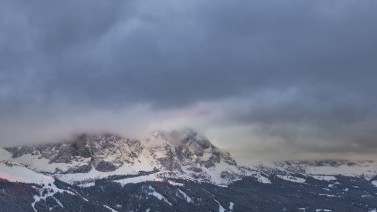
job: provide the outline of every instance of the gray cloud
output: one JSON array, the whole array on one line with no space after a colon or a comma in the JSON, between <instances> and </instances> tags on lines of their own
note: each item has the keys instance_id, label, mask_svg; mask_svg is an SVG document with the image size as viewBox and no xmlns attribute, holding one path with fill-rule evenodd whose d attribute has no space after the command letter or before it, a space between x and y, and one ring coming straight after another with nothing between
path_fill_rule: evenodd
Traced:
<instances>
[{"instance_id":1,"label":"gray cloud","mask_svg":"<svg viewBox=\"0 0 377 212\"><path fill-rule=\"evenodd\" d=\"M127 133L163 123L165 127L184 126L198 128L211 137L221 146L237 149L229 146L229 139L234 138L241 149L264 151L271 154L283 149L287 152L303 152L318 154L326 152L337 154L347 152L363 155L376 150L376 84L377 50L376 1L355 2L351 1L308 1L202 1L178 2L166 0L156 2L147 0L133 2L125 1L98 2L80 1L49 2L5 1L0 2L0 85L0 138L2 143L26 140L50 139L72 131L109 128L119 132L128 127Z\"/></svg>"}]
</instances>

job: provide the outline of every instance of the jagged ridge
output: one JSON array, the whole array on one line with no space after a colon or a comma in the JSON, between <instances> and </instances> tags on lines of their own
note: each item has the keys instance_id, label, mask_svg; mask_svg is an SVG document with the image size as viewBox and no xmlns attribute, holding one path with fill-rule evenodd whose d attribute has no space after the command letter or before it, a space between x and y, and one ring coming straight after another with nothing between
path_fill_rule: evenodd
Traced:
<instances>
[{"instance_id":1,"label":"jagged ridge","mask_svg":"<svg viewBox=\"0 0 377 212\"><path fill-rule=\"evenodd\" d=\"M205 181L221 184L228 183L238 178L241 172L236 162L229 153L223 151L216 147L206 138L191 130L185 130L181 131L158 131L154 132L148 137L142 140L125 138L112 134L97 134L99 135L85 134L77 137L71 141L62 143L15 147L6 148L12 155L12 160L16 161L32 169L40 172L52 174L64 180L64 175L70 174L91 173L93 178L114 175L134 175L144 172L149 172L155 170L163 171L165 176L180 176L186 179ZM84 180L84 178L78 179L77 177L77 181Z\"/></svg>"}]
</instances>

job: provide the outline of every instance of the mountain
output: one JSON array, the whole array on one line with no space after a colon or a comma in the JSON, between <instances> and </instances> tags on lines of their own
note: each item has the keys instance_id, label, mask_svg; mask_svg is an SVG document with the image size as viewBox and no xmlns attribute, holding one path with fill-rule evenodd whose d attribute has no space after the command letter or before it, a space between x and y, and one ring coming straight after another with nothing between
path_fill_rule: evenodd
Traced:
<instances>
[{"instance_id":1,"label":"mountain","mask_svg":"<svg viewBox=\"0 0 377 212\"><path fill-rule=\"evenodd\" d=\"M11 154L12 161L17 162L35 171L52 175L61 180L66 182L78 184L83 183L92 183L96 179L112 176L121 175L137 175L141 173L153 173L153 175L161 177L174 176L177 178L203 182L210 182L216 184L228 184L236 179L242 172L230 154L221 150L213 145L204 137L191 130L186 130L182 131L165 132L161 131L152 133L149 137L142 140L124 138L120 136L111 134L91 135L82 135L69 142L54 144L47 144L35 146L26 146L6 148Z\"/></svg>"},{"instance_id":2,"label":"mountain","mask_svg":"<svg viewBox=\"0 0 377 212\"><path fill-rule=\"evenodd\" d=\"M377 207L377 161L367 161L326 160L318 161L284 161L269 163L262 163L253 167L239 166L229 153L216 147L205 137L192 130L180 131L157 131L142 139L132 139L113 134L83 134L67 142L28 146L8 147L0 150L0 211L368 211L375 211Z\"/></svg>"}]
</instances>

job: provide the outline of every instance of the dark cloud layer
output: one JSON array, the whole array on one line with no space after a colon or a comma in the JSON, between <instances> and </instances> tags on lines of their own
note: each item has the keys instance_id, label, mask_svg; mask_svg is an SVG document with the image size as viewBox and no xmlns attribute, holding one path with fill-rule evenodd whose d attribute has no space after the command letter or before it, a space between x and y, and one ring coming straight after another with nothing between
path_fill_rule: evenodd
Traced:
<instances>
[{"instance_id":1,"label":"dark cloud layer","mask_svg":"<svg viewBox=\"0 0 377 212\"><path fill-rule=\"evenodd\" d=\"M181 125L201 128L210 135L219 134L225 127L239 128L229 133L240 141L238 146L253 149L266 149L270 153L283 149L313 153L321 152L366 154L377 149L377 100L375 93L377 89L377 48L376 1L253 1L199 0L180 2L170 0L156 1L64 1L60 2L42 1L5 1L0 1L0 130L2 143L28 139L19 135L32 131L36 140L44 131L44 126L56 125L54 132L68 125L73 128L82 125L101 129L101 124L90 125L94 122L116 123L126 128L134 122L154 124L169 119L169 127L178 119ZM206 113L196 113L195 119L186 115L202 109L203 105L211 105ZM77 117L75 126L65 117ZM227 145L226 139L219 138L219 145Z\"/></svg>"}]
</instances>

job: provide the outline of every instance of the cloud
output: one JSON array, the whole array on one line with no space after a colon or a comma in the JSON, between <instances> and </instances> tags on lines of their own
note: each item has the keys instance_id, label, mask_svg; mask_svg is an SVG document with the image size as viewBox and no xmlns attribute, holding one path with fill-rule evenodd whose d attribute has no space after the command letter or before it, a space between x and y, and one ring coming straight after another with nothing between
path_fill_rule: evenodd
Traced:
<instances>
[{"instance_id":1,"label":"cloud","mask_svg":"<svg viewBox=\"0 0 377 212\"><path fill-rule=\"evenodd\" d=\"M375 81L377 27L374 23L377 17L373 9L376 3L372 1L355 2L351 1L332 2L324 1L305 2L297 1L272 2L268 1L203 1L177 2L169 0L157 1L144 0L135 2L123 1L102 2L80 1L49 2L5 1L0 3L0 116L0 139L3 144L16 142L50 140L80 130L113 130L135 135L154 127L172 128L188 126L199 130L215 140L219 146L236 149L246 149L251 154L261 152L272 155L284 148L281 158L289 152L304 152L317 155L351 153L358 155L368 154L377 148L375 129L377 101L374 92L377 88Z\"/></svg>"}]
</instances>

